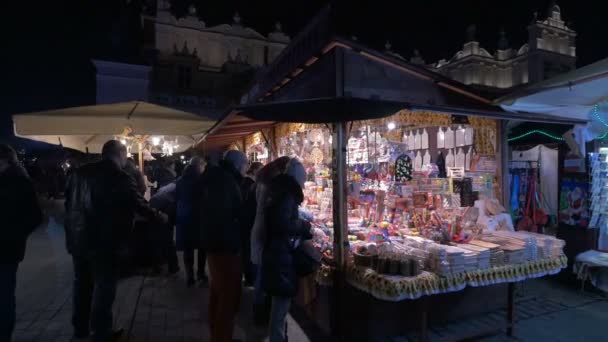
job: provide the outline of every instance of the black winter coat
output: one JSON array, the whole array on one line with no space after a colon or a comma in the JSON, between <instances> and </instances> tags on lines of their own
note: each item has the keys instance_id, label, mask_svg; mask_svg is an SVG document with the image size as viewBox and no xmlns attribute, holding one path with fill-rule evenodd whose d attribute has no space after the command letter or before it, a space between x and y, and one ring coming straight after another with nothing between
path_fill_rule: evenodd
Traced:
<instances>
[{"instance_id":1,"label":"black winter coat","mask_svg":"<svg viewBox=\"0 0 608 342\"><path fill-rule=\"evenodd\" d=\"M265 213L265 218L267 226L267 239L263 250L262 263L262 284L265 291L271 295L286 297L296 297L298 278L293 259L293 253L297 241L311 239L310 224L299 218L298 206L303 202L303 193L301 187L291 176L283 174L276 177L269 184L269 196Z\"/></svg>"},{"instance_id":2,"label":"black winter coat","mask_svg":"<svg viewBox=\"0 0 608 342\"><path fill-rule=\"evenodd\" d=\"M208 166L197 182L196 189L197 196L196 201L199 212L200 238L201 248L210 253L221 253L240 254L241 232L242 198L241 189L242 177L233 166L222 161L219 166Z\"/></svg>"},{"instance_id":3,"label":"black winter coat","mask_svg":"<svg viewBox=\"0 0 608 342\"><path fill-rule=\"evenodd\" d=\"M67 248L69 253L77 257L92 257L111 258L121 255L126 252L128 243L133 227L133 220L136 213L150 220L159 220L159 212L151 208L141 195L133 178L112 162L105 160L83 166L74 172L69 181L66 193L66 218L65 223Z\"/></svg>"},{"instance_id":4,"label":"black winter coat","mask_svg":"<svg viewBox=\"0 0 608 342\"><path fill-rule=\"evenodd\" d=\"M18 167L10 167L0 175L0 216L2 220L0 227L1 236L0 241L0 263L11 263L23 261L25 250L27 237L42 221L43 215L37 199L34 187L32 183L24 170Z\"/></svg>"}]
</instances>

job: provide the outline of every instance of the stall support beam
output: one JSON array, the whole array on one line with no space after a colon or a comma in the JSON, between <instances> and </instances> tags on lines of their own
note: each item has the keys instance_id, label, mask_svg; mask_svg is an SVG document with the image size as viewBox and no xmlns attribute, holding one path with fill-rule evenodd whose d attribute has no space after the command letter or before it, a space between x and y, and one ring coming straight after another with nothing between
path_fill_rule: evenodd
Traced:
<instances>
[{"instance_id":1,"label":"stall support beam","mask_svg":"<svg viewBox=\"0 0 608 342\"><path fill-rule=\"evenodd\" d=\"M509 283L508 284L508 296L507 301L508 299L507 308L507 330L506 332L507 336L511 337L513 336L514 328L514 299L515 283L511 282Z\"/></svg>"},{"instance_id":2,"label":"stall support beam","mask_svg":"<svg viewBox=\"0 0 608 342\"><path fill-rule=\"evenodd\" d=\"M337 122L333 124L332 134L333 156L333 172L332 176L333 196L334 247L334 258L336 265L334 284L334 293L333 297L331 329L334 336L344 336L341 333L343 325L340 320L345 316L341 314L344 301L341 299L344 293L345 283L346 249L348 248L347 231L347 183L346 160L346 124L343 122Z\"/></svg>"},{"instance_id":3,"label":"stall support beam","mask_svg":"<svg viewBox=\"0 0 608 342\"><path fill-rule=\"evenodd\" d=\"M508 142L508 120L500 120L498 123L498 147L497 149L499 154L498 157L500 162L498 164L499 168L499 183L502 189L502 198L500 198L504 207L510 212L510 194L508 161L510 158L510 150Z\"/></svg>"},{"instance_id":4,"label":"stall support beam","mask_svg":"<svg viewBox=\"0 0 608 342\"><path fill-rule=\"evenodd\" d=\"M343 271L346 264L346 257L345 248L348 248L348 242L346 238L347 234L347 189L346 158L346 134L344 121L333 124L333 175L332 179L333 189L333 209L334 231L334 256L338 270Z\"/></svg>"}]
</instances>

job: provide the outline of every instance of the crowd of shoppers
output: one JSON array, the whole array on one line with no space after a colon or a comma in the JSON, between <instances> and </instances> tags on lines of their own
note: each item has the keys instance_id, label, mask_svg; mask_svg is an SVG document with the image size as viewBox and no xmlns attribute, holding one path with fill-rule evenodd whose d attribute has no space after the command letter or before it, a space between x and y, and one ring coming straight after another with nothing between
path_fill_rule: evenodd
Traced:
<instances>
[{"instance_id":1,"label":"crowd of shoppers","mask_svg":"<svg viewBox=\"0 0 608 342\"><path fill-rule=\"evenodd\" d=\"M254 319L268 324L270 342L286 341L285 318L298 289L300 247L310 236L310 223L300 218L299 207L304 198L302 189L306 178L305 169L298 160L287 157L279 158L264 166L260 163L250 163L242 152L231 150L220 156L211 155L205 160L194 156L179 177L171 164L167 162L155 177L159 187L149 201L144 198L149 189L146 179L133 160L128 159L125 146L112 139L103 146L101 161L86 164L70 171L65 192L65 226L67 250L72 257L74 269L73 309L72 322L75 338L90 338L94 341L114 341L123 331L113 325L112 309L121 268L133 252L131 243L137 222L146 222L145 229L154 236L150 248L156 251L156 263L167 262L169 275L180 272L177 250L183 251L183 264L188 288L197 283L209 287L209 312L210 342L231 342L243 285L255 287ZM42 215L33 186L24 169L20 167L14 151L8 145L0 145L0 201L9 237L0 240L0 313L9 319L0 321L0 341L9 340L15 321L15 289L17 266L22 259L28 234L41 223Z\"/></svg>"}]
</instances>

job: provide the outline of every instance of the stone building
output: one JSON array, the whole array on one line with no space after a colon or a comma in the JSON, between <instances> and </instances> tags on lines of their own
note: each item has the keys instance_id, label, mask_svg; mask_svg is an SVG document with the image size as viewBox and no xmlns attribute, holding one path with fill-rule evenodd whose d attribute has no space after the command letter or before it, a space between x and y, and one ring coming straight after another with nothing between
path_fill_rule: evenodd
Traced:
<instances>
[{"instance_id":1,"label":"stone building","mask_svg":"<svg viewBox=\"0 0 608 342\"><path fill-rule=\"evenodd\" d=\"M568 27L562 17L561 8L554 2L549 8L545 18L538 18L536 14L528 27L528 42L518 48L510 47L503 29L500 33L497 50L493 53L482 47L475 37L475 26L470 26L467 30L467 39L461 50L455 53L453 57L448 60L443 59L431 64L425 64L417 51L410 60L414 63L421 64L432 70L465 84L500 92L525 84L537 82L567 71L574 69L576 60L575 31Z\"/></svg>"},{"instance_id":2,"label":"stone building","mask_svg":"<svg viewBox=\"0 0 608 342\"><path fill-rule=\"evenodd\" d=\"M177 18L171 13L169 0L157 0L155 10L141 16L141 28L143 40L143 52L147 60L144 65L125 63L119 60L93 60L97 70L97 103L105 103L136 100L147 101L213 117L219 115L226 106L237 97L242 89L246 88L256 71L272 62L289 42L290 38L282 32L281 24L277 23L273 32L265 36L246 26L237 12L234 16L232 23L208 27L199 16L194 6L190 6L185 17Z\"/></svg>"}]
</instances>

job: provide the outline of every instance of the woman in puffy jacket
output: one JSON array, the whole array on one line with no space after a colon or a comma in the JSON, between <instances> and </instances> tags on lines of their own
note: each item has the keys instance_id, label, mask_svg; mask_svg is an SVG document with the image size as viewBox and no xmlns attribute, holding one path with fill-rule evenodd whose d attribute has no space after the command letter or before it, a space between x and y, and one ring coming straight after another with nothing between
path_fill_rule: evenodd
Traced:
<instances>
[{"instance_id":1,"label":"woman in puffy jacket","mask_svg":"<svg viewBox=\"0 0 608 342\"><path fill-rule=\"evenodd\" d=\"M294 262L293 253L300 242L312 238L310 231L310 223L300 219L298 209L304 198L302 189L306 178L306 173L302 164L295 159L291 159L288 164L286 172L273 178L268 185L265 212L266 237L262 254L262 286L265 292L272 297L272 302L269 328L270 342L281 342L285 340L285 319L290 307L291 301L297 294L298 278Z\"/></svg>"}]
</instances>

